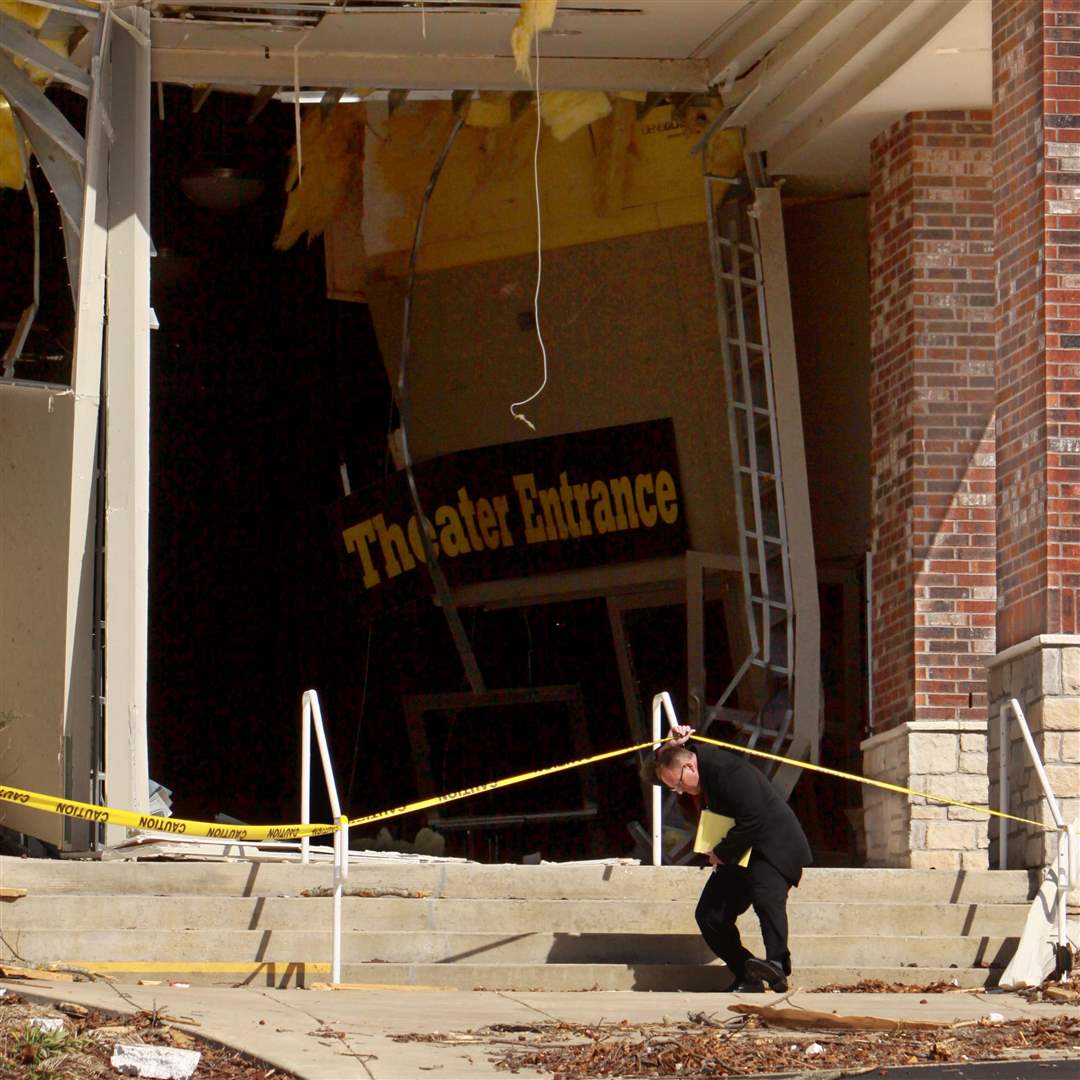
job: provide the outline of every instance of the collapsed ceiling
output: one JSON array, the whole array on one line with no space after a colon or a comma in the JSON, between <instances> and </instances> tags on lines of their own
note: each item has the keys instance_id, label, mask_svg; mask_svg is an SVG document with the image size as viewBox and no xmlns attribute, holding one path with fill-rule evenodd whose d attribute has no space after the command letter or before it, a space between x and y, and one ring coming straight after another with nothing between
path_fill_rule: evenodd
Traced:
<instances>
[{"instance_id":1,"label":"collapsed ceiling","mask_svg":"<svg viewBox=\"0 0 1080 1080\"><path fill-rule=\"evenodd\" d=\"M720 95L731 112L729 123L745 130L747 149L767 152L772 174L812 178L833 189L856 190L865 187L869 140L906 110L987 107L990 102L990 0L558 0L553 23L540 37L540 89ZM154 81L252 93L257 105L275 96L361 90L374 95L524 90L530 85L516 69L510 42L523 5L517 0L477 3L466 0L261 0L251 3L196 0L180 5L148 2ZM49 77L85 87L96 18L107 7L76 0L1 0L0 51L31 60L25 40L32 36L60 52L74 43L71 64L58 57L49 66Z\"/></svg>"}]
</instances>

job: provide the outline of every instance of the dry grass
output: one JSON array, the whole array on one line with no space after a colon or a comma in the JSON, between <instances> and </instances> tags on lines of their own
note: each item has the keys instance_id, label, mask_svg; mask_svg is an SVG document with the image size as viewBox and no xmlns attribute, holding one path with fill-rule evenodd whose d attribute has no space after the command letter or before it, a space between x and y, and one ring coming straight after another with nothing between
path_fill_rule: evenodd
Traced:
<instances>
[{"instance_id":1,"label":"dry grass","mask_svg":"<svg viewBox=\"0 0 1080 1080\"><path fill-rule=\"evenodd\" d=\"M142 1011L125 1020L73 1005L52 1005L28 1001L9 988L0 1001L0 1080L97 1080L118 1075L110 1062L115 1043L173 1046L199 1051L202 1055L194 1077L230 1080L293 1080L290 1074L251 1062L235 1051L208 1043L174 1024L159 1011ZM45 1033L30 1023L36 1018L60 1018L64 1029Z\"/></svg>"}]
</instances>

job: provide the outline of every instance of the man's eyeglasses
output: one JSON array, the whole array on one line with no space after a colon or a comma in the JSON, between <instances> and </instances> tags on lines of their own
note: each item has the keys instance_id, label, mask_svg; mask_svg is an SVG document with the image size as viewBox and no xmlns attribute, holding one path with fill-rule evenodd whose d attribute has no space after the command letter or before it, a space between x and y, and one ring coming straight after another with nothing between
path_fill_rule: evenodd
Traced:
<instances>
[{"instance_id":1,"label":"man's eyeglasses","mask_svg":"<svg viewBox=\"0 0 1080 1080\"><path fill-rule=\"evenodd\" d=\"M677 779L673 782L666 785L671 790L678 794L680 793L683 785L683 777L686 769L690 767L691 762L685 761L681 767Z\"/></svg>"}]
</instances>

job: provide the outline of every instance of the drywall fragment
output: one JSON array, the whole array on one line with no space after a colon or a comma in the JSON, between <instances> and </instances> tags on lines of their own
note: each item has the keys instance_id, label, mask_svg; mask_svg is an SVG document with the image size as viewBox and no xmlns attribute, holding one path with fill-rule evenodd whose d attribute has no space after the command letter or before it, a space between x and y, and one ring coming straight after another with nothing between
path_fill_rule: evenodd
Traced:
<instances>
[{"instance_id":1,"label":"drywall fragment","mask_svg":"<svg viewBox=\"0 0 1080 1080\"><path fill-rule=\"evenodd\" d=\"M606 93L595 91L550 91L541 93L541 116L558 142L564 141L577 131L611 112L611 103Z\"/></svg>"},{"instance_id":2,"label":"drywall fragment","mask_svg":"<svg viewBox=\"0 0 1080 1080\"><path fill-rule=\"evenodd\" d=\"M31 1027L45 1034L60 1032L64 1031L64 1022L63 1018L57 1017L32 1017L29 1022Z\"/></svg>"},{"instance_id":3,"label":"drywall fragment","mask_svg":"<svg viewBox=\"0 0 1080 1080\"><path fill-rule=\"evenodd\" d=\"M528 80L530 76L529 57L533 38L536 33L550 28L553 24L556 12L557 0L522 0L520 13L511 32L511 46L515 61L517 72Z\"/></svg>"},{"instance_id":4,"label":"drywall fragment","mask_svg":"<svg viewBox=\"0 0 1080 1080\"><path fill-rule=\"evenodd\" d=\"M162 1080L185 1080L193 1074L201 1057L201 1053L197 1051L153 1045L134 1045L117 1043L114 1047L111 1064L120 1074Z\"/></svg>"}]
</instances>

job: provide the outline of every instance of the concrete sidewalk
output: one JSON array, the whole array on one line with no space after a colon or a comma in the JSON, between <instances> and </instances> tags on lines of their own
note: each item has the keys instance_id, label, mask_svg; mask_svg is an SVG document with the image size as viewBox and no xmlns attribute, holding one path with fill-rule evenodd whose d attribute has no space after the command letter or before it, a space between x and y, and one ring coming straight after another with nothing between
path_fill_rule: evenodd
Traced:
<instances>
[{"instance_id":1,"label":"concrete sidewalk","mask_svg":"<svg viewBox=\"0 0 1080 1080\"><path fill-rule=\"evenodd\" d=\"M419 1042L394 1043L392 1034L445 1032L463 1033L495 1023L527 1024L554 1020L579 1023L685 1020L690 1012L728 1018L728 1006L740 1001L763 1005L777 1001L778 994L751 995L618 991L567 993L540 992L444 991L426 989L323 991L293 989L111 986L103 983L32 984L21 980L2 980L0 984L32 1000L71 1001L100 1010L124 1014L153 1007L196 1022L188 1030L244 1052L308 1080L413 1080L430 1074L442 1080L461 1080L508 1075L495 1069L482 1038L472 1045L442 1045ZM951 1022L1001 1014L1006 1020L1077 1013L1077 1006L1029 1002L1013 993L859 994L796 992L785 1005L839 1014ZM523 1069L520 1076L548 1075Z\"/></svg>"}]
</instances>

